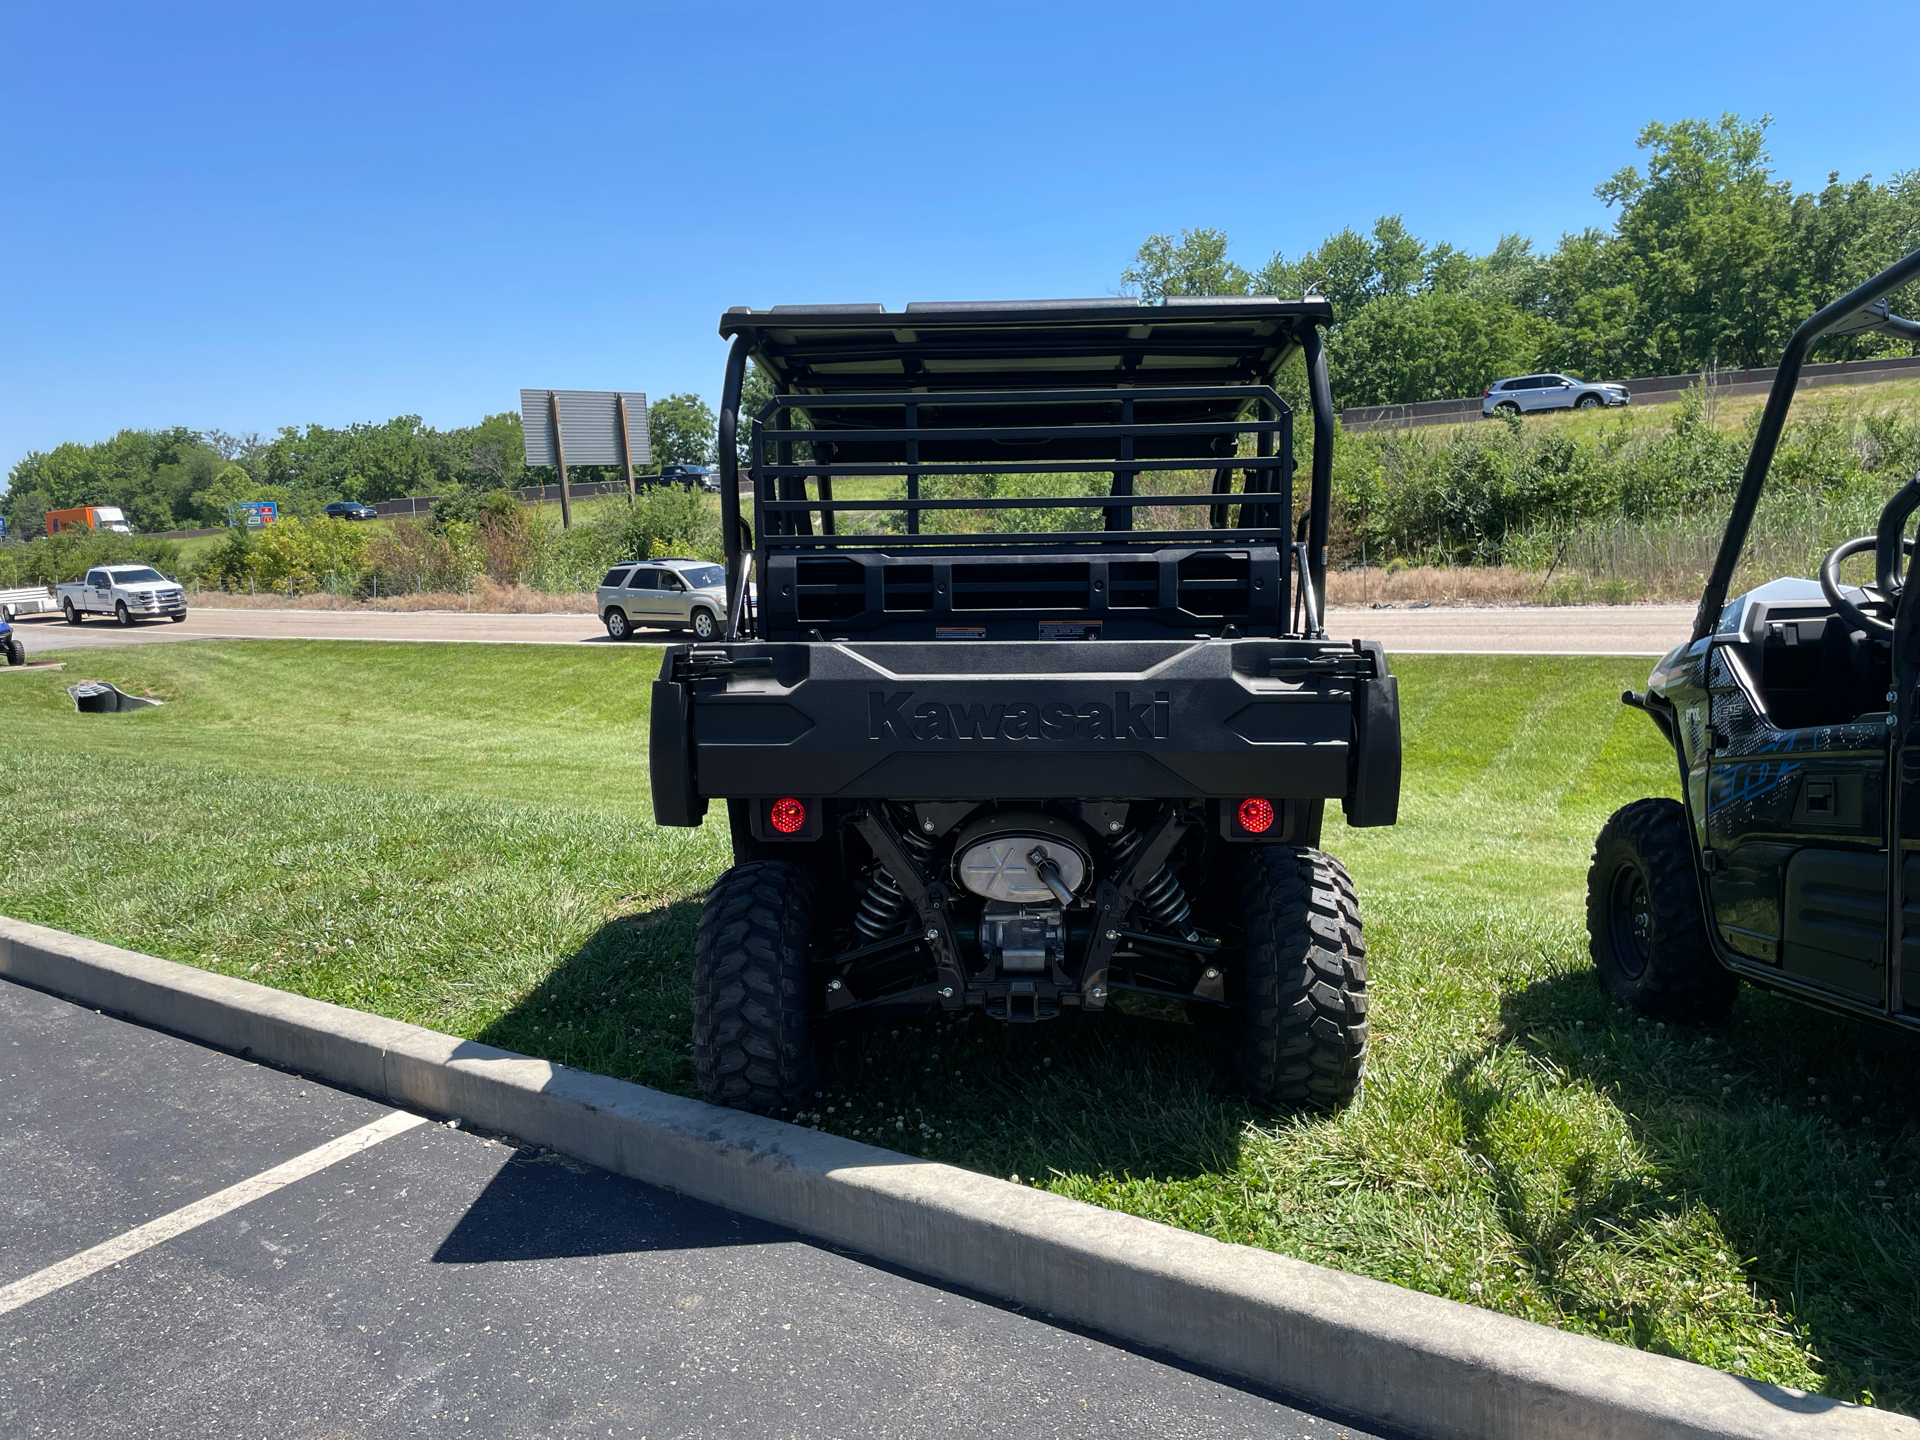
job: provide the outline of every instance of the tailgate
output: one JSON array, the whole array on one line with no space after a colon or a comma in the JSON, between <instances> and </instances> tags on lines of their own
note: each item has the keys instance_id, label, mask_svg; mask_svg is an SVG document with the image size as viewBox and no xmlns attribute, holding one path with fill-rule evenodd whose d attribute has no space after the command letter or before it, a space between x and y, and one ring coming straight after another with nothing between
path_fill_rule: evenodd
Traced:
<instances>
[{"instance_id":1,"label":"tailgate","mask_svg":"<svg viewBox=\"0 0 1920 1440\"><path fill-rule=\"evenodd\" d=\"M666 781L690 782L690 799L798 794L828 798L1036 799L1089 796L1325 799L1353 795L1355 740L1384 748L1383 703L1391 710L1394 793L1398 770L1397 702L1381 648L1322 641L1197 639L1157 641L758 643L670 648L654 695L653 764L657 797Z\"/></svg>"}]
</instances>

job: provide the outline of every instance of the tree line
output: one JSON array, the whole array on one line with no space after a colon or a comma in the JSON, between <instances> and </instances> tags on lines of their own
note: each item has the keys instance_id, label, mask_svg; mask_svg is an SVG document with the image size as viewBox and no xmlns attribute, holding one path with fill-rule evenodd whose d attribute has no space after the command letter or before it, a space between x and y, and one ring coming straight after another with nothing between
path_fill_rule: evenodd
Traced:
<instances>
[{"instance_id":1,"label":"tree line","mask_svg":"<svg viewBox=\"0 0 1920 1440\"><path fill-rule=\"evenodd\" d=\"M135 529L147 533L226 524L229 503L247 500L275 500L289 516L312 516L337 499L377 501L402 497L478 493L556 482L547 468L525 466L523 425L517 412L488 415L477 425L439 430L413 414L382 422L281 428L272 438L175 427L162 430L125 430L97 444L63 443L46 452L31 452L12 467L0 508L12 539L41 537L46 511L82 505L114 505L122 509ZM673 394L649 405L649 431L654 465L711 462L717 427L713 412L697 394ZM570 479L583 483L613 478L613 467L569 466Z\"/></svg>"},{"instance_id":2,"label":"tree line","mask_svg":"<svg viewBox=\"0 0 1920 1440\"><path fill-rule=\"evenodd\" d=\"M1773 176L1765 139L1770 117L1750 122L1728 113L1716 121L1650 122L1637 137L1645 168L1628 165L1596 187L1595 194L1617 213L1613 227L1563 234L1550 252L1513 233L1479 256L1445 242L1430 245L1409 232L1399 215L1382 216L1365 235L1347 227L1295 260L1279 252L1253 271L1230 259L1228 236L1209 228L1149 236L1121 277L1123 288L1146 299L1220 294L1325 295L1336 317L1327 352L1337 405L1405 403L1478 394L1494 378L1560 369L1592 380L1775 364L1794 327L1811 312L1920 245L1920 170L1901 171L1885 184L1831 174L1822 190L1798 192ZM1882 336L1856 335L1824 341L1820 360L1908 352L1911 346Z\"/></svg>"}]
</instances>

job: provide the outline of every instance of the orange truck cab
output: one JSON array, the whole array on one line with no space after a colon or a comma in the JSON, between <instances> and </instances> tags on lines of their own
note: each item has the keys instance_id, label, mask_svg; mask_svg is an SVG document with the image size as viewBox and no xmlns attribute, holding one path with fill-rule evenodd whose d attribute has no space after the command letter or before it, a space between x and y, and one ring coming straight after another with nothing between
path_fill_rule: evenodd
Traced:
<instances>
[{"instance_id":1,"label":"orange truck cab","mask_svg":"<svg viewBox=\"0 0 1920 1440\"><path fill-rule=\"evenodd\" d=\"M97 531L131 534L131 529L120 508L111 506L81 506L47 512L45 516L46 534L53 535L70 528L85 527Z\"/></svg>"}]
</instances>

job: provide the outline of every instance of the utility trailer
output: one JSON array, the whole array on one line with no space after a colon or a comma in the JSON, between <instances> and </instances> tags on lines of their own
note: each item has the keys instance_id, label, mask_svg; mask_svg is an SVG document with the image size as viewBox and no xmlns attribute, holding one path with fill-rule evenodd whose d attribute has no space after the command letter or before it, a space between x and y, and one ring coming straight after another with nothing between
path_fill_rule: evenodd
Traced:
<instances>
[{"instance_id":1,"label":"utility trailer","mask_svg":"<svg viewBox=\"0 0 1920 1440\"><path fill-rule=\"evenodd\" d=\"M826 1028L882 1016L970 1009L1011 1024L1099 1014L1126 992L1176 1001L1226 1035L1240 1084L1264 1103L1339 1108L1359 1091L1366 1050L1366 973L1358 900L1343 867L1319 847L1327 802L1338 799L1351 826L1394 823L1401 755L1396 684L1380 644L1329 639L1322 620L1334 421L1321 331L1332 321L1326 300L1235 297L1148 305L1122 300L734 308L719 325L731 343L720 416L720 500L730 606L721 642L669 647L652 697L651 774L657 822L691 827L724 802L736 860L705 900L694 967L694 1050L702 1092L713 1101L784 1115L812 1106ZM1315 443L1305 496L1295 496L1294 413L1274 385L1282 364L1304 351ZM749 358L777 389L742 436L740 402Z\"/></svg>"}]
</instances>

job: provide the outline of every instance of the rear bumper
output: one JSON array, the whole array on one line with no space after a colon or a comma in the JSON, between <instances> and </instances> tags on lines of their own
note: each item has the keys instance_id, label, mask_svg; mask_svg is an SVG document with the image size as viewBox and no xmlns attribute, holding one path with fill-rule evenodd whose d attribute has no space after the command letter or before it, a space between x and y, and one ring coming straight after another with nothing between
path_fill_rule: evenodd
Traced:
<instances>
[{"instance_id":1,"label":"rear bumper","mask_svg":"<svg viewBox=\"0 0 1920 1440\"><path fill-rule=\"evenodd\" d=\"M707 800L797 793L828 799L1274 798L1344 800L1351 824L1391 824L1397 809L1400 746L1396 687L1382 648L1290 639L969 643L758 643L671 647L654 688L651 763L657 820L664 824L696 824Z\"/></svg>"}]
</instances>

